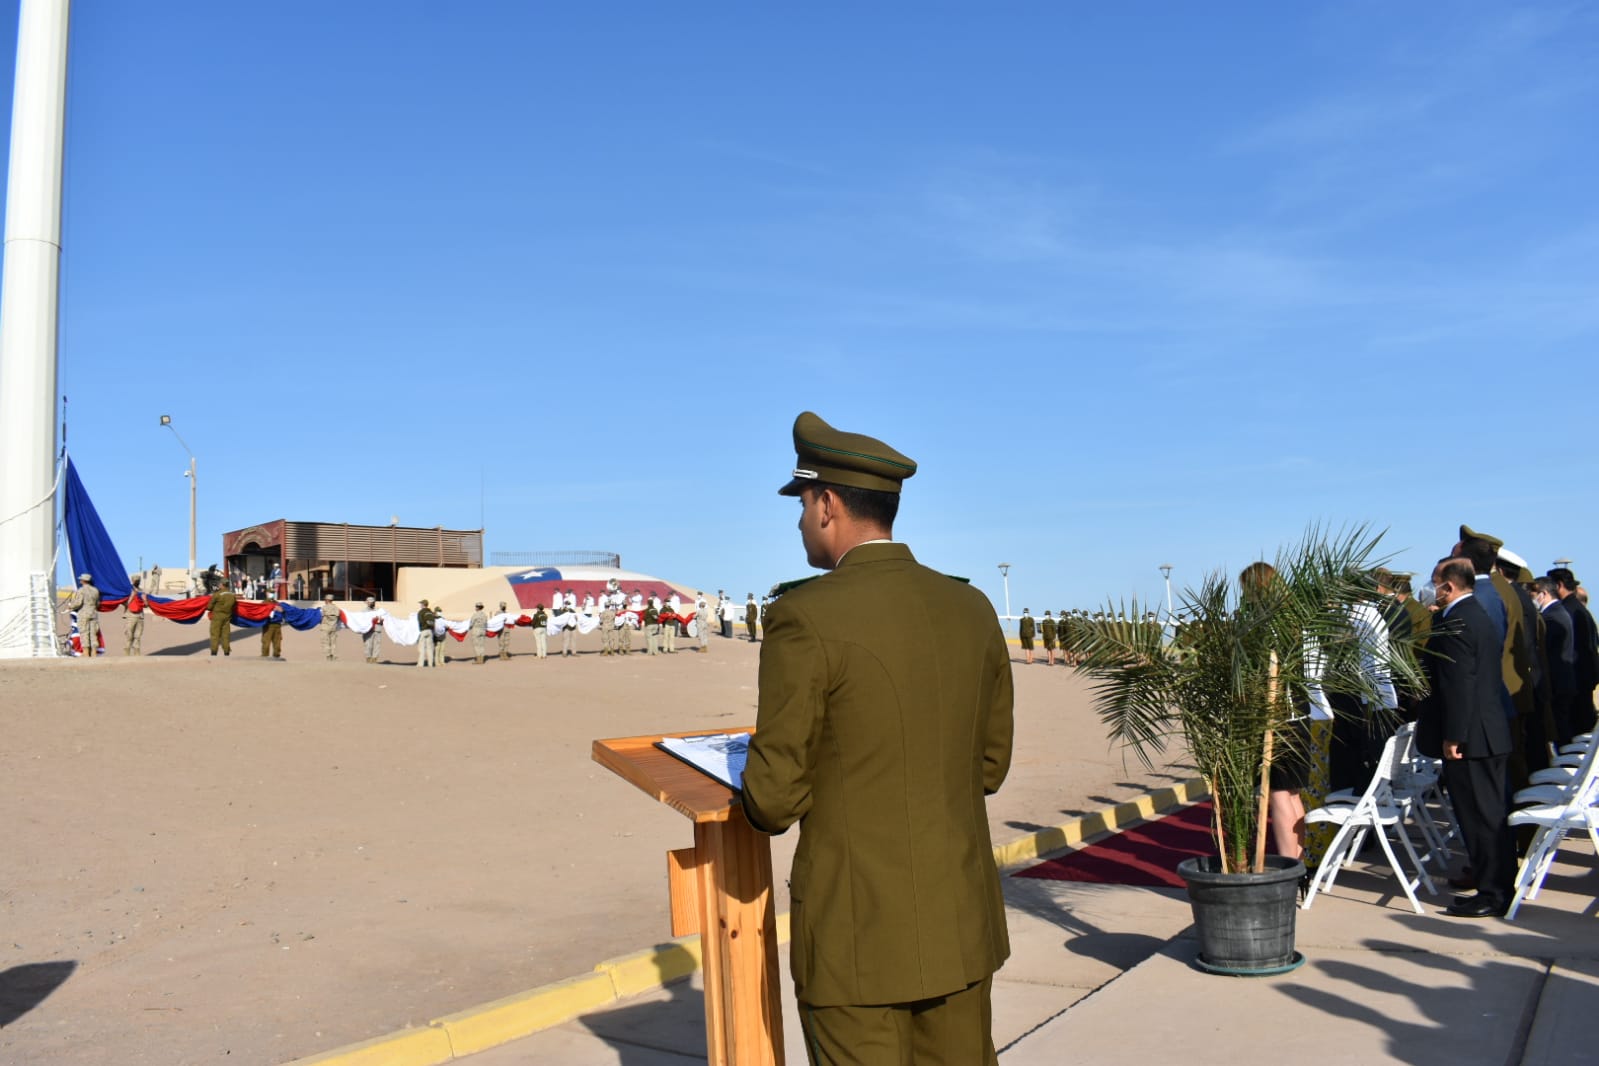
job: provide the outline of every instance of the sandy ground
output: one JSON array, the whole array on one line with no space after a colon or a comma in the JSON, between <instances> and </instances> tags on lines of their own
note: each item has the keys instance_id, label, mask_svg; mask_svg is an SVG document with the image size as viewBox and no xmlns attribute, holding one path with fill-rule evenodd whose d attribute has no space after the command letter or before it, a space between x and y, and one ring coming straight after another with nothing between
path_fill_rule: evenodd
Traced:
<instances>
[{"instance_id":1,"label":"sandy ground","mask_svg":"<svg viewBox=\"0 0 1599 1066\"><path fill-rule=\"evenodd\" d=\"M513 661L408 669L406 650L386 644L388 662L365 665L356 636L341 633L339 663L321 662L317 634L285 632L286 663L261 659L256 631L236 630L233 656L213 659L203 649L204 628L150 620L143 659L0 663L0 803L5 813L1 842L0 1063L278 1063L405 1027L592 968L600 959L644 948L669 936L664 852L692 843L688 823L591 762L593 738L753 724L758 645L713 637L709 654L603 659L591 634L577 658L536 660L531 634L516 633ZM996 842L1186 777L1182 772L1145 773L1108 747L1079 682L1067 670L1017 664L1017 748L1010 780L989 806ZM773 843L779 882L786 875L795 833ZM120 618L108 615L107 642L121 648Z\"/></svg>"}]
</instances>

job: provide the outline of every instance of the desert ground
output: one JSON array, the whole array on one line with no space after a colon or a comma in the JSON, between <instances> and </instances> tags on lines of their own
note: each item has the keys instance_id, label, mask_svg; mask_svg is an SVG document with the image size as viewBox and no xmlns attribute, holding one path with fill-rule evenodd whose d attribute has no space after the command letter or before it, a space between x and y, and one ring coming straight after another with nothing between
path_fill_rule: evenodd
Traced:
<instances>
[{"instance_id":1,"label":"desert ground","mask_svg":"<svg viewBox=\"0 0 1599 1066\"><path fill-rule=\"evenodd\" d=\"M355 635L340 633L339 662L322 662L317 634L285 631L285 662L260 658L257 630L235 629L232 656L209 657L203 628L150 619L143 658L122 658L120 616L106 614L108 659L0 662L0 799L5 814L1 853L0 1063L284 1063L590 970L595 963L669 938L665 851L692 843L688 823L592 762L592 739L754 724L759 645L714 637L705 655L683 639L675 656L603 658L592 634L576 658L536 660L528 631L513 636L513 660L474 665L458 643L445 670L415 670L413 650L385 644L385 662L365 664ZM1108 745L1081 683L1068 669L1023 665L1014 650L1017 699L1015 761L1006 787L988 802L997 843L1189 776L1170 766L1149 773ZM780 889L793 850L794 831L773 842Z\"/></svg>"}]
</instances>

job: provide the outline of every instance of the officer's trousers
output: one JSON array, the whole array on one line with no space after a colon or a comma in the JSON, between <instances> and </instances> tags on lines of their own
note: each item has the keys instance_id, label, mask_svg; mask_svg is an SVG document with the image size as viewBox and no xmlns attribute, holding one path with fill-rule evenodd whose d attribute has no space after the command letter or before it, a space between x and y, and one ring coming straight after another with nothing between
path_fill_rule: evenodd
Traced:
<instances>
[{"instance_id":1,"label":"officer's trousers","mask_svg":"<svg viewBox=\"0 0 1599 1066\"><path fill-rule=\"evenodd\" d=\"M951 994L905 1004L878 1006L814 1006L799 1002L799 1014L809 1062L815 1066L996 1066L998 1060L992 1041L991 977Z\"/></svg>"}]
</instances>

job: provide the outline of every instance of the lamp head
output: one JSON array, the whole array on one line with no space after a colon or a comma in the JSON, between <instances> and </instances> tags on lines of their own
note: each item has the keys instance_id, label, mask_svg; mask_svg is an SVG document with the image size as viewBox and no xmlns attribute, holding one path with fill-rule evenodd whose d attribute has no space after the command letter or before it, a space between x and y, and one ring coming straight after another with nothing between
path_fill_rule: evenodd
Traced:
<instances>
[{"instance_id":1,"label":"lamp head","mask_svg":"<svg viewBox=\"0 0 1599 1066\"><path fill-rule=\"evenodd\" d=\"M168 415L160 415L160 425L167 426L171 424L171 417Z\"/></svg>"}]
</instances>

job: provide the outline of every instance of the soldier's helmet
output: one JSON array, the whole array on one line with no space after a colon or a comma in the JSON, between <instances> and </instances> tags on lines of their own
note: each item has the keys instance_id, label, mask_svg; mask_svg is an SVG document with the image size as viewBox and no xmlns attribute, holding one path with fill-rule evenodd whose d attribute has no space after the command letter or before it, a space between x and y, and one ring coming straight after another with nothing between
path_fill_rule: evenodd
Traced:
<instances>
[{"instance_id":1,"label":"soldier's helmet","mask_svg":"<svg viewBox=\"0 0 1599 1066\"><path fill-rule=\"evenodd\" d=\"M88 573L83 573L78 576L78 582L85 583L92 581L92 576Z\"/></svg>"}]
</instances>

